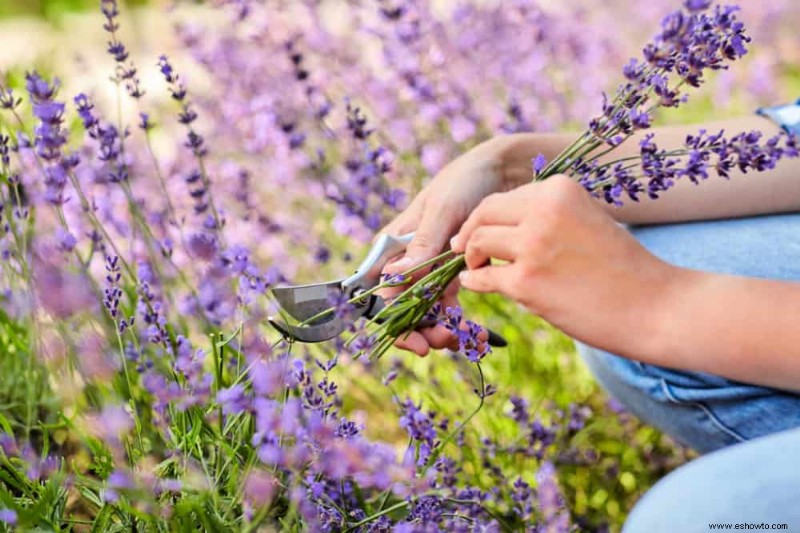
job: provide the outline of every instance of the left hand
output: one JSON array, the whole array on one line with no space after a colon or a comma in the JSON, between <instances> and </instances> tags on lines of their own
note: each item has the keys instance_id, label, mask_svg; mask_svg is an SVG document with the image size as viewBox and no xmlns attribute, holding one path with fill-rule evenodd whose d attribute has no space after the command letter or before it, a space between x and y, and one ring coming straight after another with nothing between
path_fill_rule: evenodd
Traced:
<instances>
[{"instance_id":1,"label":"left hand","mask_svg":"<svg viewBox=\"0 0 800 533\"><path fill-rule=\"evenodd\" d=\"M677 269L652 255L622 227L575 181L565 176L554 176L542 182L530 184L508 192L490 195L474 211L450 243L454 251L466 254L467 269L461 275L461 286L477 292L497 292L509 297L573 337L600 348L619 345L623 338L630 338L629 347L634 352L635 337L647 334L663 300L671 297L670 280ZM507 264L489 264L491 258L507 261Z\"/></svg>"}]
</instances>

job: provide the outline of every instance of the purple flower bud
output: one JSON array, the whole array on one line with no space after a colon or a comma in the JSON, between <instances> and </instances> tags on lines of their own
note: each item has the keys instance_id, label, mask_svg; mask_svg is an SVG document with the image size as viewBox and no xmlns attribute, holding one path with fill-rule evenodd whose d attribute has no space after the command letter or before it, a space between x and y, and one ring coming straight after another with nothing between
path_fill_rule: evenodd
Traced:
<instances>
[{"instance_id":1,"label":"purple flower bud","mask_svg":"<svg viewBox=\"0 0 800 533\"><path fill-rule=\"evenodd\" d=\"M148 113L140 112L139 128L146 132L154 128L154 126L150 119Z\"/></svg>"},{"instance_id":2,"label":"purple flower bud","mask_svg":"<svg viewBox=\"0 0 800 533\"><path fill-rule=\"evenodd\" d=\"M707 10L710 6L713 0L685 0L684 5L686 9L693 12Z\"/></svg>"},{"instance_id":3,"label":"purple flower bud","mask_svg":"<svg viewBox=\"0 0 800 533\"><path fill-rule=\"evenodd\" d=\"M238 384L232 387L220 390L217 394L217 401L223 408L223 414L234 415L244 412L248 407L249 401L245 394L243 385Z\"/></svg>"},{"instance_id":4,"label":"purple flower bud","mask_svg":"<svg viewBox=\"0 0 800 533\"><path fill-rule=\"evenodd\" d=\"M54 79L52 85L42 78L41 78L36 71L26 74L26 89L34 103L45 103L52 100L55 96L60 86L60 83L58 79Z\"/></svg>"},{"instance_id":5,"label":"purple flower bud","mask_svg":"<svg viewBox=\"0 0 800 533\"><path fill-rule=\"evenodd\" d=\"M16 511L9 509L0 509L0 521L8 526L16 526L18 518Z\"/></svg>"},{"instance_id":6,"label":"purple flower bud","mask_svg":"<svg viewBox=\"0 0 800 533\"><path fill-rule=\"evenodd\" d=\"M539 154L532 160L532 165L534 174L537 175L544 169L547 164L547 160L543 154Z\"/></svg>"},{"instance_id":7,"label":"purple flower bud","mask_svg":"<svg viewBox=\"0 0 800 533\"><path fill-rule=\"evenodd\" d=\"M56 230L56 239L58 248L64 252L71 252L75 248L77 244L77 240L73 234L59 226Z\"/></svg>"},{"instance_id":8,"label":"purple flower bud","mask_svg":"<svg viewBox=\"0 0 800 533\"><path fill-rule=\"evenodd\" d=\"M0 108L8 110L13 110L17 108L22 102L21 98L15 97L12 89L7 89L1 86L0 87Z\"/></svg>"},{"instance_id":9,"label":"purple flower bud","mask_svg":"<svg viewBox=\"0 0 800 533\"><path fill-rule=\"evenodd\" d=\"M12 457L20 455L20 450L13 436L4 433L0 435L0 448L7 457Z\"/></svg>"},{"instance_id":10,"label":"purple flower bud","mask_svg":"<svg viewBox=\"0 0 800 533\"><path fill-rule=\"evenodd\" d=\"M198 258L208 261L213 260L218 251L217 240L215 236L205 232L191 234L188 240L188 248L192 255Z\"/></svg>"}]
</instances>

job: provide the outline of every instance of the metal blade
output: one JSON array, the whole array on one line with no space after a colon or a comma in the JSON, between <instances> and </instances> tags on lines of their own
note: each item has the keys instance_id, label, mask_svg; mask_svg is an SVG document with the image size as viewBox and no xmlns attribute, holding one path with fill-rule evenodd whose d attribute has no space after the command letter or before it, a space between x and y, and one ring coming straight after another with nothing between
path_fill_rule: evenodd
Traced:
<instances>
[{"instance_id":1,"label":"metal blade","mask_svg":"<svg viewBox=\"0 0 800 533\"><path fill-rule=\"evenodd\" d=\"M275 317L269 317L268 319L271 325L280 332L287 340L304 342L305 343L316 343L325 341L337 337L347 328L341 319L337 318L332 319L317 325L305 326L293 326Z\"/></svg>"},{"instance_id":2,"label":"metal blade","mask_svg":"<svg viewBox=\"0 0 800 533\"><path fill-rule=\"evenodd\" d=\"M302 322L330 308L329 295L334 291L341 291L341 279L330 282L313 284L277 287L273 288L272 292L284 311L293 318ZM330 317L323 317L322 320L330 320Z\"/></svg>"}]
</instances>

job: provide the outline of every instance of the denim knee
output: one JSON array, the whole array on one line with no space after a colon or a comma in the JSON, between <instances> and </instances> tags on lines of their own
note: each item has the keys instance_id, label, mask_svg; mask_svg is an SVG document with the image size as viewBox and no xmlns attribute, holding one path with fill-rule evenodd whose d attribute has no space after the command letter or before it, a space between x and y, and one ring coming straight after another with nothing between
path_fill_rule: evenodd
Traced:
<instances>
[{"instance_id":1,"label":"denim knee","mask_svg":"<svg viewBox=\"0 0 800 533\"><path fill-rule=\"evenodd\" d=\"M800 428L760 438L707 455L677 469L655 485L635 506L623 529L623 533L642 533L703 532L709 530L709 525L731 523L767 524L767 530L773 524L787 524L789 532L800 525L800 508L796 501L800 485Z\"/></svg>"},{"instance_id":2,"label":"denim knee","mask_svg":"<svg viewBox=\"0 0 800 533\"><path fill-rule=\"evenodd\" d=\"M623 358L579 343L578 349L589 367L606 390L636 416L657 427L679 441L701 452L708 452L740 442L800 426L800 396L783 391L731 381L721 377L702 373L673 370Z\"/></svg>"}]
</instances>

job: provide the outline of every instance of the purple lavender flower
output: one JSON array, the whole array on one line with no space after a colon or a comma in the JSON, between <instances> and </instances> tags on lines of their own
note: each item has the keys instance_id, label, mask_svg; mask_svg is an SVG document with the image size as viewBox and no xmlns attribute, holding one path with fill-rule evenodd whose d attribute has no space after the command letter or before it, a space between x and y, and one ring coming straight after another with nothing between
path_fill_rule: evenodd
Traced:
<instances>
[{"instance_id":1,"label":"purple lavender flower","mask_svg":"<svg viewBox=\"0 0 800 533\"><path fill-rule=\"evenodd\" d=\"M582 185L598 197L603 197L610 203L620 205L623 193L636 202L642 193L655 200L682 178L697 184L709 178L712 172L727 179L734 168L746 174L750 170L759 172L774 168L781 159L800 157L796 138L783 131L763 142L760 131L742 132L726 139L724 130L712 135L702 129L697 135L688 135L682 148L670 151L659 149L653 141L653 135L646 135L640 143L640 168L629 167L619 163L609 166L580 163L575 166Z\"/></svg>"},{"instance_id":2,"label":"purple lavender flower","mask_svg":"<svg viewBox=\"0 0 800 533\"><path fill-rule=\"evenodd\" d=\"M52 84L43 79L38 73L34 71L26 74L26 89L33 103L45 103L53 101L57 93L60 86L60 82L58 78L54 79Z\"/></svg>"},{"instance_id":3,"label":"purple lavender flower","mask_svg":"<svg viewBox=\"0 0 800 533\"><path fill-rule=\"evenodd\" d=\"M113 183L127 181L129 172L128 165L123 157L123 145L125 137L129 134L127 130L120 132L117 127L109 123L104 125L94 113L94 105L86 94L80 94L73 99L88 137L98 142L97 159L107 166L102 178L98 178L98 181L107 181Z\"/></svg>"},{"instance_id":4,"label":"purple lavender flower","mask_svg":"<svg viewBox=\"0 0 800 533\"><path fill-rule=\"evenodd\" d=\"M85 129L94 139L97 134L96 131L99 121L93 112L94 106L87 95L81 93L74 98L74 102L77 108L78 113Z\"/></svg>"},{"instance_id":5,"label":"purple lavender flower","mask_svg":"<svg viewBox=\"0 0 800 533\"><path fill-rule=\"evenodd\" d=\"M6 135L0 134L0 164L6 171L10 165L10 137Z\"/></svg>"},{"instance_id":6,"label":"purple lavender flower","mask_svg":"<svg viewBox=\"0 0 800 533\"><path fill-rule=\"evenodd\" d=\"M454 332L458 330L463 318L463 313L460 307L443 307L438 301L430 309L426 315L425 321L430 322L434 322L445 327L452 332Z\"/></svg>"},{"instance_id":7,"label":"purple lavender flower","mask_svg":"<svg viewBox=\"0 0 800 533\"><path fill-rule=\"evenodd\" d=\"M183 83L178 75L174 70L168 58L163 54L159 59L158 66L165 80L168 84L169 90L173 100L180 104L179 121L188 128L186 146L198 157L204 157L207 153L203 137L193 130L191 125L197 118L197 114L192 109L192 104L187 97L188 93L186 87Z\"/></svg>"},{"instance_id":8,"label":"purple lavender flower","mask_svg":"<svg viewBox=\"0 0 800 533\"><path fill-rule=\"evenodd\" d=\"M130 414L121 406L109 406L104 408L100 414L93 418L92 429L100 439L115 446L119 445L121 436L127 434L134 426L134 422Z\"/></svg>"},{"instance_id":9,"label":"purple lavender flower","mask_svg":"<svg viewBox=\"0 0 800 533\"><path fill-rule=\"evenodd\" d=\"M533 499L534 493L529 484L527 483L520 477L514 482L511 497L522 519L526 521L529 520L533 513L534 507L534 503Z\"/></svg>"},{"instance_id":10,"label":"purple lavender flower","mask_svg":"<svg viewBox=\"0 0 800 533\"><path fill-rule=\"evenodd\" d=\"M218 246L217 239L214 235L204 232L190 234L188 241L188 248L193 256L206 261L211 261L216 255L218 251Z\"/></svg>"},{"instance_id":11,"label":"purple lavender flower","mask_svg":"<svg viewBox=\"0 0 800 533\"><path fill-rule=\"evenodd\" d=\"M467 329L457 329L455 333L457 337L459 345L459 351L465 355L471 362L476 363L480 362L487 354L491 353L491 349L487 343L480 340L479 336L485 331L483 327L472 321L468 320L465 323ZM483 391L482 394L484 394L488 391Z\"/></svg>"},{"instance_id":12,"label":"purple lavender flower","mask_svg":"<svg viewBox=\"0 0 800 533\"><path fill-rule=\"evenodd\" d=\"M615 147L620 145L637 130L649 128L651 124L651 113L657 107L676 107L687 100L687 94L681 91L684 86L699 87L705 81L704 72L728 68L727 62L738 59L747 53L745 45L751 39L745 33L743 24L736 18L737 6L717 6L709 12L710 2L699 0L684 0L684 10L673 12L663 19L661 31L643 50L644 61L632 59L622 70L627 82L620 86L612 102L604 95L602 115L591 120L589 124L590 139ZM578 175L583 175L580 169L593 164L579 158L570 162ZM619 168L615 173L619 181L631 181L624 168ZM618 194L611 193L605 195L613 204L618 202Z\"/></svg>"},{"instance_id":13,"label":"purple lavender flower","mask_svg":"<svg viewBox=\"0 0 800 533\"><path fill-rule=\"evenodd\" d=\"M20 106L22 102L21 98L15 96L13 90L9 88L5 88L0 83L0 109L13 110Z\"/></svg>"},{"instance_id":14,"label":"purple lavender flower","mask_svg":"<svg viewBox=\"0 0 800 533\"><path fill-rule=\"evenodd\" d=\"M222 406L224 414L233 415L239 414L247 410L249 405L249 400L245 394L244 385L238 384L232 387L220 390L217 394L217 402Z\"/></svg>"},{"instance_id":15,"label":"purple lavender flower","mask_svg":"<svg viewBox=\"0 0 800 533\"><path fill-rule=\"evenodd\" d=\"M555 533L566 533L571 530L569 511L566 510L563 495L558 484L557 475L555 467L551 462L545 461L540 468L536 475L537 487L537 494L540 510L542 514L543 525L546 531L551 531Z\"/></svg>"},{"instance_id":16,"label":"purple lavender flower","mask_svg":"<svg viewBox=\"0 0 800 533\"><path fill-rule=\"evenodd\" d=\"M384 223L384 208L396 209L405 196L402 192L391 187L386 176L391 168L392 156L385 147L371 148L369 140L374 130L368 128L366 118L359 108L347 101L347 125L354 147L344 161L346 173L328 192L328 197L340 206L343 216L361 221L364 227L372 232L377 231Z\"/></svg>"},{"instance_id":17,"label":"purple lavender flower","mask_svg":"<svg viewBox=\"0 0 800 533\"><path fill-rule=\"evenodd\" d=\"M0 509L0 521L6 525L12 527L17 525L18 516L15 510L9 509Z\"/></svg>"},{"instance_id":18,"label":"purple lavender flower","mask_svg":"<svg viewBox=\"0 0 800 533\"><path fill-rule=\"evenodd\" d=\"M328 296L328 305L333 310L334 314L337 318L345 318L355 311L355 305L349 302L349 298L348 295L338 290L332 290Z\"/></svg>"},{"instance_id":19,"label":"purple lavender flower","mask_svg":"<svg viewBox=\"0 0 800 533\"><path fill-rule=\"evenodd\" d=\"M686 0L685 6L689 11L693 12L698 11L703 11L709 8L713 0Z\"/></svg>"},{"instance_id":20,"label":"purple lavender flower","mask_svg":"<svg viewBox=\"0 0 800 533\"><path fill-rule=\"evenodd\" d=\"M591 415L591 409L585 406L579 406L574 404L569 406L569 413L567 427L568 431L580 431L585 425L586 421Z\"/></svg>"},{"instance_id":21,"label":"purple lavender flower","mask_svg":"<svg viewBox=\"0 0 800 533\"><path fill-rule=\"evenodd\" d=\"M119 287L119 283L121 276L121 270L119 264L119 257L115 256L107 256L105 268L108 273L106 277L108 285L104 290L104 304L113 320L117 320L119 313L119 302L122 295L122 291Z\"/></svg>"},{"instance_id":22,"label":"purple lavender flower","mask_svg":"<svg viewBox=\"0 0 800 533\"><path fill-rule=\"evenodd\" d=\"M436 496L423 496L415 501L412 505L407 520L409 523L430 524L436 524L440 523L445 512L445 506L441 498Z\"/></svg>"},{"instance_id":23,"label":"purple lavender flower","mask_svg":"<svg viewBox=\"0 0 800 533\"><path fill-rule=\"evenodd\" d=\"M512 396L510 399L513 409L512 410L512 417L517 424L525 425L530 422L529 406L528 401L523 398L516 396Z\"/></svg>"},{"instance_id":24,"label":"purple lavender flower","mask_svg":"<svg viewBox=\"0 0 800 533\"><path fill-rule=\"evenodd\" d=\"M534 175L537 175L546 167L547 161L543 154L539 154L532 160L532 164Z\"/></svg>"},{"instance_id":25,"label":"purple lavender flower","mask_svg":"<svg viewBox=\"0 0 800 533\"><path fill-rule=\"evenodd\" d=\"M268 472L260 470L252 470L247 476L244 482L243 496L245 503L254 510L258 510L269 504L272 500L279 487L279 482L274 475Z\"/></svg>"},{"instance_id":26,"label":"purple lavender flower","mask_svg":"<svg viewBox=\"0 0 800 533\"><path fill-rule=\"evenodd\" d=\"M56 239L57 245L60 250L64 252L72 252L77 244L77 240L73 234L61 227L56 229Z\"/></svg>"},{"instance_id":27,"label":"purple lavender flower","mask_svg":"<svg viewBox=\"0 0 800 533\"><path fill-rule=\"evenodd\" d=\"M471 362L478 363L492 350L487 343L479 339L486 329L471 320L463 321L463 310L459 307L448 307L444 309L438 302L430 308L424 320L434 322L445 327L456 336L458 343L458 351L464 354Z\"/></svg>"},{"instance_id":28,"label":"purple lavender flower","mask_svg":"<svg viewBox=\"0 0 800 533\"><path fill-rule=\"evenodd\" d=\"M149 283L141 281L136 289L140 297L137 303L138 312L142 315L147 339L149 343L168 345L170 339L169 334L166 328L167 320L164 314L163 304L158 300Z\"/></svg>"},{"instance_id":29,"label":"purple lavender flower","mask_svg":"<svg viewBox=\"0 0 800 533\"><path fill-rule=\"evenodd\" d=\"M415 405L410 399L406 399L401 405L403 412L399 422L400 427L404 429L408 432L410 438L419 445L417 461L416 462L419 467L426 464L431 453L438 443L436 430L432 418L429 414L422 412L419 405Z\"/></svg>"},{"instance_id":30,"label":"purple lavender flower","mask_svg":"<svg viewBox=\"0 0 800 533\"><path fill-rule=\"evenodd\" d=\"M46 190L45 196L48 202L54 205L60 205L64 203L63 191L67 181L67 174L77 161L74 157L64 159L63 149L67 142L67 132L63 128L64 104L54 100L60 84L56 78L51 85L34 71L26 75L26 88L33 103L33 112L38 121L34 133L33 147L35 152L45 163L44 169Z\"/></svg>"},{"instance_id":31,"label":"purple lavender flower","mask_svg":"<svg viewBox=\"0 0 800 533\"><path fill-rule=\"evenodd\" d=\"M132 61L128 61L130 55L126 47L117 37L117 32L120 26L118 21L119 13L117 0L101 0L101 10L106 20L103 27L106 32L110 34L111 39L107 45L107 52L113 57L116 64L116 68L115 81L124 84L128 93L132 98L137 99L141 98L144 94L138 74L137 69Z\"/></svg>"},{"instance_id":32,"label":"purple lavender flower","mask_svg":"<svg viewBox=\"0 0 800 533\"><path fill-rule=\"evenodd\" d=\"M401 274L382 274L381 281L382 284L386 284L390 286L397 286L406 284L408 281L408 276Z\"/></svg>"},{"instance_id":33,"label":"purple lavender flower","mask_svg":"<svg viewBox=\"0 0 800 533\"><path fill-rule=\"evenodd\" d=\"M149 114L140 111L139 118L140 116L139 127L140 129L146 132L148 132L154 128L155 126L151 120Z\"/></svg>"},{"instance_id":34,"label":"purple lavender flower","mask_svg":"<svg viewBox=\"0 0 800 533\"><path fill-rule=\"evenodd\" d=\"M2 433L0 436L0 448L7 457L14 457L20 455L20 449L14 437L6 433Z\"/></svg>"}]
</instances>

